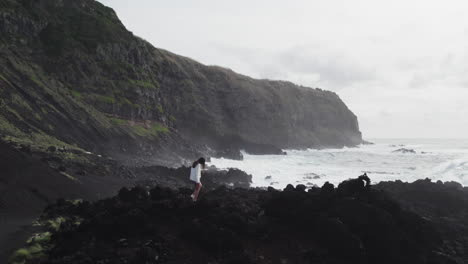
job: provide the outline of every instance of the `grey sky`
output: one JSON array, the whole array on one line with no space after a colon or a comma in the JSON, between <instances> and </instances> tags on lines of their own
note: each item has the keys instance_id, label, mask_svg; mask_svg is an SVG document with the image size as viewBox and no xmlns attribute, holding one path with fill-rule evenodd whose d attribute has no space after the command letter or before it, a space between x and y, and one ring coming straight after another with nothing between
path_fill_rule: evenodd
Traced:
<instances>
[{"instance_id":1,"label":"grey sky","mask_svg":"<svg viewBox=\"0 0 468 264\"><path fill-rule=\"evenodd\" d=\"M359 119L361 130L365 138L384 137L467 137L468 127L468 1L396 0L391 1L375 0L240 0L234 1L212 0L140 0L136 1L120 0L99 0L114 9L127 28L156 46L197 60L204 64L219 65L256 78L280 79L311 87L318 87L337 92Z\"/></svg>"}]
</instances>

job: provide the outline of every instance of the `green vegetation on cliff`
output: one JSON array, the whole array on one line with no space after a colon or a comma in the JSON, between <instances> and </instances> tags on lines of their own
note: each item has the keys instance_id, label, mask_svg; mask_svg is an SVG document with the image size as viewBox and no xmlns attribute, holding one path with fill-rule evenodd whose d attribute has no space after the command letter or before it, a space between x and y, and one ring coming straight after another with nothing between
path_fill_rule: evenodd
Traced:
<instances>
[{"instance_id":1,"label":"green vegetation on cliff","mask_svg":"<svg viewBox=\"0 0 468 264\"><path fill-rule=\"evenodd\" d=\"M207 150L239 149L251 145L271 145L279 148L343 146L349 146L361 143L361 138L356 117L334 93L295 85L288 82L253 79L220 67L206 66L190 59L157 48L126 30L113 10L94 0L3 0L0 5L0 42L3 46L0 53L0 130L3 136L22 143L40 145L42 149L48 144L62 144L75 145L83 149L131 159L140 151L130 146L152 146L151 152L142 151L152 157L177 150L175 154L187 158L192 155L180 148L175 148L174 144L183 145L194 140ZM129 149L134 152L114 153Z\"/></svg>"},{"instance_id":2,"label":"green vegetation on cliff","mask_svg":"<svg viewBox=\"0 0 468 264\"><path fill-rule=\"evenodd\" d=\"M166 127L158 123L149 124L127 120L115 117L109 117L110 121L116 126L123 128L128 131L132 134L142 137L157 137L162 133L166 134L169 133L169 129Z\"/></svg>"}]
</instances>

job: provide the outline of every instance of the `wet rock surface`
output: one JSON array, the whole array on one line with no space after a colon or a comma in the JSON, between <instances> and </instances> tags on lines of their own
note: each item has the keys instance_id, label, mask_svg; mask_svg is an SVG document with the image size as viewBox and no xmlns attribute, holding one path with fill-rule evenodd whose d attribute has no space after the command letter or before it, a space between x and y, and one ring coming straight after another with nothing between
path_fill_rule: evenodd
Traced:
<instances>
[{"instance_id":1,"label":"wet rock surface","mask_svg":"<svg viewBox=\"0 0 468 264\"><path fill-rule=\"evenodd\" d=\"M46 256L32 263L335 263L454 263L453 255L444 244L445 239L432 222L402 208L397 201L384 192L366 183L366 177L345 181L336 188L331 184L326 184L321 188L306 189L303 185L294 186L290 185L281 191L270 187L266 190L222 187L209 191L204 190L198 203L191 202L189 197L191 190L186 188L174 189L157 186L149 191L142 187L121 190L116 197L91 203L73 203L61 201L47 208L44 213L43 220L61 216L68 219L58 232L54 232L52 242L54 246ZM71 219L80 219L80 225L67 224Z\"/></svg>"},{"instance_id":2,"label":"wet rock surface","mask_svg":"<svg viewBox=\"0 0 468 264\"><path fill-rule=\"evenodd\" d=\"M406 209L414 212L422 217L432 224L443 239L443 251L453 256L457 263L468 263L468 223L466 219L468 218L468 188L456 182L433 182L428 179L423 180L418 180L412 183L408 183L400 181L388 182L382 182L374 186L374 188L382 190L388 193Z\"/></svg>"}]
</instances>

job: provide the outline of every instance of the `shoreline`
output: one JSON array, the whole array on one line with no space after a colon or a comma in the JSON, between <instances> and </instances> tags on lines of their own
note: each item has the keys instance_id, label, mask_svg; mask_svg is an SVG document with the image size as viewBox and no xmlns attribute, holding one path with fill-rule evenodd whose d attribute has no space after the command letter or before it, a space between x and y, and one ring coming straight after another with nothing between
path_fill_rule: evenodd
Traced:
<instances>
[{"instance_id":1,"label":"shoreline","mask_svg":"<svg viewBox=\"0 0 468 264\"><path fill-rule=\"evenodd\" d=\"M148 191L144 188L122 189L117 196L92 203L70 203L63 201L48 207L42 220L53 219L59 216L74 222L75 217L82 219L79 230L72 225L67 225L56 231L58 248L51 252L51 258L57 261L64 257L72 263L77 263L85 256L95 261L100 260L116 263L121 259L146 261L157 256L163 262L184 258L190 263L217 259L219 263L227 263L240 256L247 262L264 263L284 258L290 263L296 263L299 256L327 262L334 259L335 263L361 263L366 260L370 263L424 263L421 259L432 258L438 263L463 263L468 257L468 248L463 242L468 236L468 227L464 221L463 215L468 212L468 189L451 183L441 184L423 180L412 183L385 182L369 186L360 178L342 182L339 186L327 185L306 191L304 185L288 186L282 191L272 189L244 188L216 188L203 193L199 202L194 204L188 199L191 189L172 189L158 186ZM280 237L298 245L287 250L277 251L285 246ZM266 243L261 238L266 235L278 243ZM90 239L100 241L94 246L87 246ZM309 253L295 251L307 245ZM144 243L145 254L138 253ZM401 239L408 240L409 244L397 242ZM427 203L435 198L439 199L437 203ZM69 253L56 255L61 249ZM368 232L373 233L371 241ZM169 238L177 240L168 243ZM117 255L109 253L122 251ZM101 212L109 212L100 217ZM228 251L237 252L233 256ZM65 235L72 231L73 236Z\"/></svg>"},{"instance_id":2,"label":"shoreline","mask_svg":"<svg viewBox=\"0 0 468 264\"><path fill-rule=\"evenodd\" d=\"M346 175L359 175L366 172L375 182L397 180L411 182L421 179L429 178L435 181L439 180L446 181L456 181L467 187L468 179L464 172L468 170L468 140L461 142L451 141L447 143L443 141L435 142L427 141L422 143L410 141L376 141L374 145L363 145L357 148L315 150L286 150L288 154L284 156L264 155L250 155L246 154L243 161L237 161L226 159L213 159L212 164L220 168L237 168L253 175L254 186L271 186L277 188L284 188L288 183L297 184L321 185L328 181L336 184L347 179ZM272 180L267 181L267 177Z\"/></svg>"},{"instance_id":3,"label":"shoreline","mask_svg":"<svg viewBox=\"0 0 468 264\"><path fill-rule=\"evenodd\" d=\"M159 166L151 166L147 167L132 168L129 172L135 178L127 182L130 184L136 184L144 186L148 189L153 186L162 184L174 188L190 188L191 186L187 178L186 172L187 168L182 167L175 169ZM9 239L14 238L13 243L8 244L10 250L13 247L17 248L22 243L24 243L26 237L32 234L34 230L26 223L35 219L35 217L30 216L22 218L13 218L7 221L20 221L17 225L11 222L8 225L15 229L15 231L4 231L5 236L2 235L3 243L8 243ZM234 178L231 178L231 184L237 176L243 177L243 179L238 187L245 187L247 182L251 180L248 174L240 171L234 173ZM426 180L417 180L407 183L397 179L394 184L412 185L419 182L423 182ZM207 184L211 188L215 188L215 187L223 184L223 181L217 180ZM224 168L213 169L210 173L220 173L218 172ZM304 186L305 189L315 189L315 186ZM329 149L326 151L316 151L326 153L335 150ZM269 189L267 185L262 188L265 191ZM277 155L274 157L286 157L283 155ZM32 168L36 165L31 160ZM225 171L219 175L223 175L229 171ZM448 185L457 186L453 182ZM111 197L112 193L108 193L107 197ZM115 181L114 188L118 185ZM455 188L462 188L461 185ZM15 151L15 155L20 152ZM2 253L1 255L6 255L6 253ZM209 178L205 178L207 181Z\"/></svg>"}]
</instances>

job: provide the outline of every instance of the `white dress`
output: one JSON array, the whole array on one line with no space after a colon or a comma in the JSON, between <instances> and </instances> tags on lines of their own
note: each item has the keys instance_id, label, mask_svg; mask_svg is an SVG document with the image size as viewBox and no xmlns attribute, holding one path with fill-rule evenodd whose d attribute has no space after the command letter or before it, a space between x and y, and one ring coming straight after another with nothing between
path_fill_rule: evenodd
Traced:
<instances>
[{"instance_id":1,"label":"white dress","mask_svg":"<svg viewBox=\"0 0 468 264\"><path fill-rule=\"evenodd\" d=\"M190 178L190 180L196 183L200 183L201 175L201 165L199 164L197 164L195 168L191 167Z\"/></svg>"}]
</instances>

